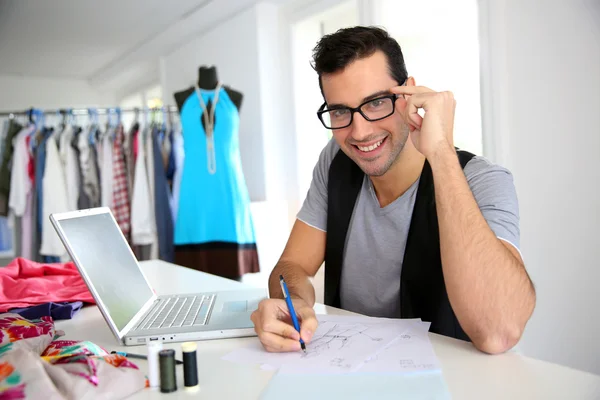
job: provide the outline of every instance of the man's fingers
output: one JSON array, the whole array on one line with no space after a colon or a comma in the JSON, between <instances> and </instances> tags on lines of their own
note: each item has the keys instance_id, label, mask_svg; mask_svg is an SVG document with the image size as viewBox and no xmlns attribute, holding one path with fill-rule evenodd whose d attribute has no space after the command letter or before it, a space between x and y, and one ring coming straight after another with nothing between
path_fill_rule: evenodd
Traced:
<instances>
[{"instance_id":1,"label":"man's fingers","mask_svg":"<svg viewBox=\"0 0 600 400\"><path fill-rule=\"evenodd\" d=\"M301 349L300 344L298 340L294 340L282 337L273 333L264 331L260 337L260 340L263 345L268 351L277 352L287 352L298 351Z\"/></svg>"},{"instance_id":2,"label":"man's fingers","mask_svg":"<svg viewBox=\"0 0 600 400\"><path fill-rule=\"evenodd\" d=\"M301 331L300 335L303 340L307 343L311 342L312 337L318 326L318 321L317 321L315 313L313 309L309 307L302 307L296 310L298 315L302 319L301 327Z\"/></svg>"},{"instance_id":3,"label":"man's fingers","mask_svg":"<svg viewBox=\"0 0 600 400\"><path fill-rule=\"evenodd\" d=\"M278 352L275 349L269 346L267 346L263 345L264 349L268 352L273 353Z\"/></svg>"},{"instance_id":4,"label":"man's fingers","mask_svg":"<svg viewBox=\"0 0 600 400\"><path fill-rule=\"evenodd\" d=\"M259 311L254 311L251 315L250 317L252 322L254 326L254 329L257 334L260 334L260 330L259 326L260 326L258 322L260 318L258 312Z\"/></svg>"},{"instance_id":5,"label":"man's fingers","mask_svg":"<svg viewBox=\"0 0 600 400\"><path fill-rule=\"evenodd\" d=\"M419 104L412 95L407 101L407 104L404 111L405 122L415 129L420 129L422 122L422 117L418 114Z\"/></svg>"},{"instance_id":6,"label":"man's fingers","mask_svg":"<svg viewBox=\"0 0 600 400\"><path fill-rule=\"evenodd\" d=\"M279 320L273 319L267 321L263 324L262 329L266 332L273 333L282 337L287 338L298 341L300 338L299 334L294 327Z\"/></svg>"}]
</instances>

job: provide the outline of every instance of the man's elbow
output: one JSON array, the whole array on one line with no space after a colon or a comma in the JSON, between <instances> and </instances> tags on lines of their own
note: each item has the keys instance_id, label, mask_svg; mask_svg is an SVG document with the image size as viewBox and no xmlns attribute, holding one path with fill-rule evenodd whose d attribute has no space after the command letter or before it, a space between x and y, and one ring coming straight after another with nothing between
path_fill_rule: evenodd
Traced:
<instances>
[{"instance_id":1,"label":"man's elbow","mask_svg":"<svg viewBox=\"0 0 600 400\"><path fill-rule=\"evenodd\" d=\"M517 326L507 327L496 332L492 332L483 335L473 340L474 346L481 351L490 354L500 354L508 351L514 347L519 341L522 335L523 329Z\"/></svg>"}]
</instances>

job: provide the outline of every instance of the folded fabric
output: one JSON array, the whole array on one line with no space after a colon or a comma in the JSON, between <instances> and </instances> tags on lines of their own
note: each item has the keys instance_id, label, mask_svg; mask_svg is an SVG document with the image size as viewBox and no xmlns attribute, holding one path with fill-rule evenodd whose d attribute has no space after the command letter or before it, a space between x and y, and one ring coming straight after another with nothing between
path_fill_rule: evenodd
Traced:
<instances>
[{"instance_id":1,"label":"folded fabric","mask_svg":"<svg viewBox=\"0 0 600 400\"><path fill-rule=\"evenodd\" d=\"M122 356L108 354L106 350L90 342L78 342L55 339L63 332L55 331L52 318L46 317L36 320L27 320L16 314L0 314L0 399L91 399L118 399L127 397L148 386L147 379L134 363Z\"/></svg>"},{"instance_id":2,"label":"folded fabric","mask_svg":"<svg viewBox=\"0 0 600 400\"><path fill-rule=\"evenodd\" d=\"M45 316L50 316L54 321L59 320L72 319L75 314L83 307L83 303L79 301L75 302L57 303L51 302L42 304L24 308L19 308L9 309L10 313L18 314L23 317L30 320L34 319L38 319Z\"/></svg>"},{"instance_id":3,"label":"folded fabric","mask_svg":"<svg viewBox=\"0 0 600 400\"><path fill-rule=\"evenodd\" d=\"M88 303L96 303L75 266L72 262L65 263L45 264L35 262L22 258L16 258L8 265L0 270L0 312L5 312L14 308L22 308L50 302L69 302L80 301Z\"/></svg>"}]
</instances>

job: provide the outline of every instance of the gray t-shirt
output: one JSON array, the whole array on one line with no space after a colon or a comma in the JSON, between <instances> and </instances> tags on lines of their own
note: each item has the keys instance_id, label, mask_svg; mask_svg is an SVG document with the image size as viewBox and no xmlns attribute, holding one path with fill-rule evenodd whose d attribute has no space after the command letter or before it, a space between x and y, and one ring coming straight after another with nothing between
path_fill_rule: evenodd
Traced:
<instances>
[{"instance_id":1,"label":"gray t-shirt","mask_svg":"<svg viewBox=\"0 0 600 400\"><path fill-rule=\"evenodd\" d=\"M341 305L344 309L370 316L391 318L400 317L399 293L402 263L418 185L418 180L401 196L384 208L380 208L371 180L365 176L350 224L346 242L340 289ZM512 175L507 169L493 164L485 158L476 156L465 166L464 171L468 183L478 205L486 221L497 237L510 243L518 249L520 237L518 203ZM314 169L312 182L303 205L297 217L305 223L322 231L326 231L327 223L327 184L330 164L339 150L337 143L332 139L322 151L318 162Z\"/></svg>"}]
</instances>

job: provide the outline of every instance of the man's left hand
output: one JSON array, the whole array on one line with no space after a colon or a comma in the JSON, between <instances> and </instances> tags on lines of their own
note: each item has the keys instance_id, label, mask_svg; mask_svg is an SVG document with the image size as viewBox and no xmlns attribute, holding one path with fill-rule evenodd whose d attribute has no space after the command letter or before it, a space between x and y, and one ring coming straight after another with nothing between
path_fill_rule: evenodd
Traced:
<instances>
[{"instance_id":1,"label":"man's left hand","mask_svg":"<svg viewBox=\"0 0 600 400\"><path fill-rule=\"evenodd\" d=\"M440 150L454 149L453 144L453 131L456 102L452 92L436 92L426 87L420 86L398 86L391 89L391 93L402 94L406 102L406 108L398 110L409 127L411 140L418 151L422 153L429 160ZM419 116L418 109L424 109L424 117Z\"/></svg>"}]
</instances>

